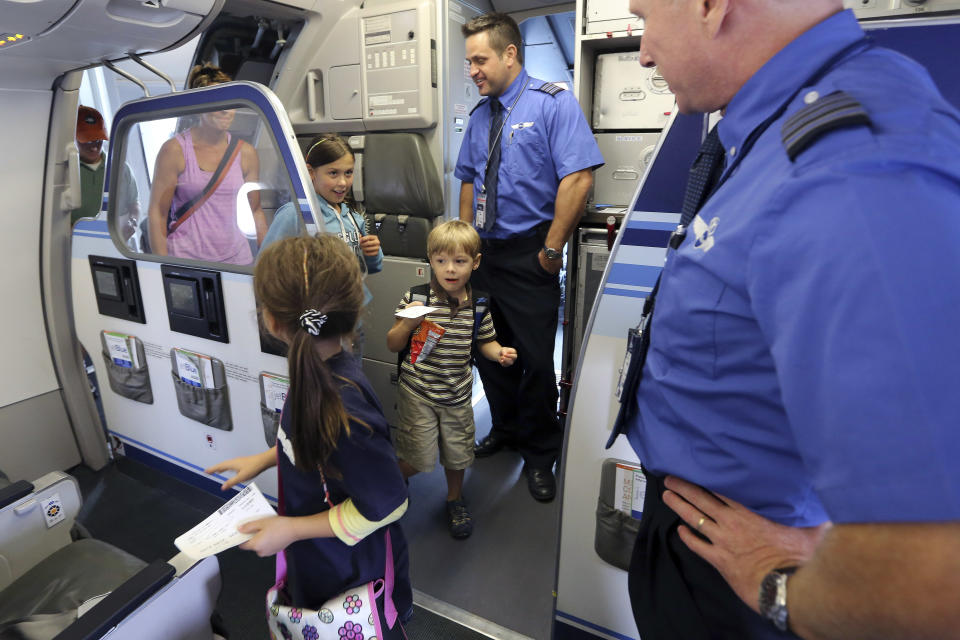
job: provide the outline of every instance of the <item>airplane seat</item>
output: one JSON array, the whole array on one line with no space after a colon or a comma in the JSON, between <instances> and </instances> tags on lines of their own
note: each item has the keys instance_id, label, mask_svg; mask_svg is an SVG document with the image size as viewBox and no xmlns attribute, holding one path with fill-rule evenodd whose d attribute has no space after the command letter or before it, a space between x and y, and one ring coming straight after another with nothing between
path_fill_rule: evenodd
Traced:
<instances>
[{"instance_id":1,"label":"airplane seat","mask_svg":"<svg viewBox=\"0 0 960 640\"><path fill-rule=\"evenodd\" d=\"M75 479L61 472L49 473L31 484L24 481L12 482L0 471L0 638L30 640L98 638L110 631L112 638L210 640L213 636L210 620L220 589L219 568L215 556L196 562L181 555L171 560L176 567L159 560L149 564L106 542L89 538L73 540L70 532L81 507L81 495Z\"/></svg>"},{"instance_id":2,"label":"airplane seat","mask_svg":"<svg viewBox=\"0 0 960 640\"><path fill-rule=\"evenodd\" d=\"M246 60L240 64L234 79L240 81L250 81L259 83L269 87L275 64L268 61Z\"/></svg>"},{"instance_id":3,"label":"airplane seat","mask_svg":"<svg viewBox=\"0 0 960 640\"><path fill-rule=\"evenodd\" d=\"M424 138L419 133L375 133L351 138L362 138L356 151L362 155L363 201L368 216L374 223L374 231L380 238L384 255L426 259L426 237L433 225L433 220L444 213L443 190L439 172Z\"/></svg>"}]
</instances>

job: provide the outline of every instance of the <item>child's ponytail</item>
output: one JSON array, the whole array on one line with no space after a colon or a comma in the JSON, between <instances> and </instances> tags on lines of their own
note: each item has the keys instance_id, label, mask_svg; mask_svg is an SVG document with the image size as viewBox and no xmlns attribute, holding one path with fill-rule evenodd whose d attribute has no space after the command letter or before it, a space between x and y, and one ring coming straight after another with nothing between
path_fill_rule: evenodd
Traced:
<instances>
[{"instance_id":1,"label":"child's ponytail","mask_svg":"<svg viewBox=\"0 0 960 640\"><path fill-rule=\"evenodd\" d=\"M259 305L274 318L289 346L288 359L290 382L288 406L296 466L307 471L321 467L332 476L338 473L327 464L336 447L342 430L349 429L349 422L340 395L340 387L347 382L335 377L316 347L316 338L339 337L352 334L363 298L360 273L354 254L337 236L325 234L312 238L305 237L289 238L270 245L260 255L254 272L254 285Z\"/></svg>"}]
</instances>

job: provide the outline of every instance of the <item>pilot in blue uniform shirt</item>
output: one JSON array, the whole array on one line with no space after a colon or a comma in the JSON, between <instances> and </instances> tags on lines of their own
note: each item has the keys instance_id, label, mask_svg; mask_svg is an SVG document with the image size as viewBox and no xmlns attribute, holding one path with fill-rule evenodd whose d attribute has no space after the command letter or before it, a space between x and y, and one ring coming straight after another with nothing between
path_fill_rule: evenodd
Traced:
<instances>
[{"instance_id":1,"label":"pilot in blue uniform shirt","mask_svg":"<svg viewBox=\"0 0 960 640\"><path fill-rule=\"evenodd\" d=\"M578 102L570 91L562 90L552 94L539 90L546 82L530 77L524 68L498 99L507 113L500 139L501 155L498 184L497 215L492 231L478 230L482 238L505 238L528 234L536 225L553 220L555 200L560 179L576 171L594 168L603 164L604 160ZM456 164L455 177L474 184L474 208L482 189L489 145L488 137L491 119L490 97L479 102L472 112Z\"/></svg>"},{"instance_id":2,"label":"pilot in blue uniform shirt","mask_svg":"<svg viewBox=\"0 0 960 640\"><path fill-rule=\"evenodd\" d=\"M592 170L604 162L577 99L564 87L530 77L523 67L522 37L515 21L507 14L491 13L474 17L462 26L470 75L483 98L472 111L454 173L461 181L459 219L474 223L481 237L482 260L470 283L490 295L492 315L501 341L518 349L518 363L506 369L484 360L477 364L493 420L490 433L475 444L476 457L490 456L505 446L514 446L522 456L529 491L536 500L549 501L555 497L556 483L552 470L562 445L563 431L557 416L558 391L553 357L557 330L563 248L581 217L593 179ZM502 128L495 124L502 118Z\"/></svg>"},{"instance_id":3,"label":"pilot in blue uniform shirt","mask_svg":"<svg viewBox=\"0 0 960 640\"><path fill-rule=\"evenodd\" d=\"M824 522L933 521L960 518L960 439L955 435L960 406L956 385L960 377L959 288L953 282L960 271L960 116L940 95L924 68L900 54L871 45L849 10L827 19L785 47L740 89L717 126L726 153L726 179L699 212L679 250L669 251L652 324L651 343L638 393L639 413L627 431L630 442L649 471L683 477L733 499L783 525L810 526ZM787 152L781 126L795 113L842 90L862 106L870 124L840 127L821 136L791 160ZM786 101L790 104L736 166L736 156L754 130ZM796 84L850 46L826 74L810 86Z\"/></svg>"}]
</instances>

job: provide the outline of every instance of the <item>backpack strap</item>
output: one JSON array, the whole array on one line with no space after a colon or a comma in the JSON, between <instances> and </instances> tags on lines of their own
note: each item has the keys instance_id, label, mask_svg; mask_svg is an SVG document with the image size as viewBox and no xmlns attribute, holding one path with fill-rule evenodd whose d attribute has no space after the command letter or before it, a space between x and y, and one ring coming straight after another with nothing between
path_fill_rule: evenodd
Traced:
<instances>
[{"instance_id":1,"label":"backpack strap","mask_svg":"<svg viewBox=\"0 0 960 640\"><path fill-rule=\"evenodd\" d=\"M170 235L203 205L219 186L226 175L224 170L233 163L235 158L240 152L240 138L233 135L218 165L210 179L202 191L189 201L185 202L175 211L168 212L168 227L167 234Z\"/></svg>"},{"instance_id":2,"label":"backpack strap","mask_svg":"<svg viewBox=\"0 0 960 640\"><path fill-rule=\"evenodd\" d=\"M410 288L411 302L418 301L425 305L429 303L430 283L415 285ZM410 351L410 341L408 340L404 348L398 353L397 370L397 379L399 379L403 362Z\"/></svg>"},{"instance_id":3,"label":"backpack strap","mask_svg":"<svg viewBox=\"0 0 960 640\"><path fill-rule=\"evenodd\" d=\"M471 343L471 349L474 360L481 357L477 344L478 335L483 318L490 310L490 299L488 293L482 290L476 289L471 289L471 295L473 310L473 327Z\"/></svg>"}]
</instances>

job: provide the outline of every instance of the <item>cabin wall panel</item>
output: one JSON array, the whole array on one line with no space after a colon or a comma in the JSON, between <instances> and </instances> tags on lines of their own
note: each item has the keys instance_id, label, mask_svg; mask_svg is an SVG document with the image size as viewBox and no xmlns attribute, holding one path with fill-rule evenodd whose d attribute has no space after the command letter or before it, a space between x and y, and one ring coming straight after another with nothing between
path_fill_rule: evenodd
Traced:
<instances>
[{"instance_id":1,"label":"cabin wall panel","mask_svg":"<svg viewBox=\"0 0 960 640\"><path fill-rule=\"evenodd\" d=\"M67 469L79 463L80 459L76 442L62 426L69 423L59 389L0 408L0 469L12 479L32 481L51 471Z\"/></svg>"},{"instance_id":2,"label":"cabin wall panel","mask_svg":"<svg viewBox=\"0 0 960 640\"><path fill-rule=\"evenodd\" d=\"M46 139L52 94L48 91L24 91L0 89L0 110L6 122L17 124L6 128L4 143L4 159L0 176L5 203L0 241L0 289L3 293L4 313L0 314L0 350L3 366L0 376L0 408L58 389L58 384L49 350L42 308L39 267L41 218Z\"/></svg>"}]
</instances>

